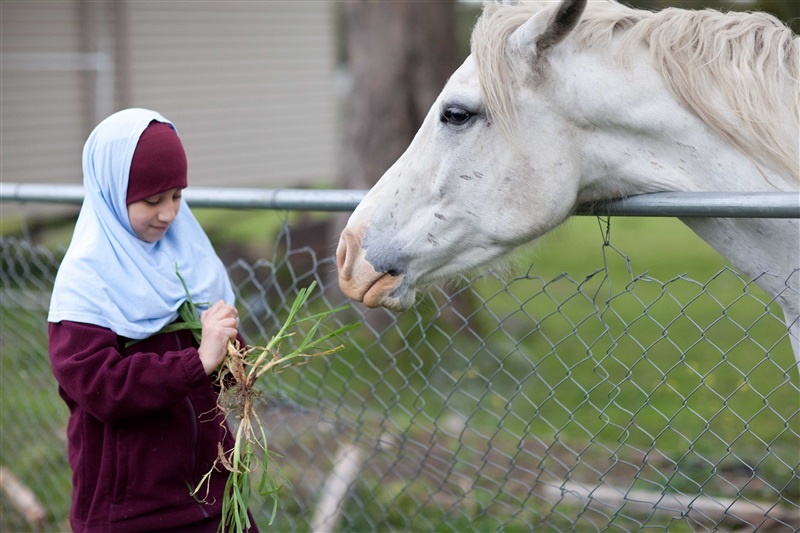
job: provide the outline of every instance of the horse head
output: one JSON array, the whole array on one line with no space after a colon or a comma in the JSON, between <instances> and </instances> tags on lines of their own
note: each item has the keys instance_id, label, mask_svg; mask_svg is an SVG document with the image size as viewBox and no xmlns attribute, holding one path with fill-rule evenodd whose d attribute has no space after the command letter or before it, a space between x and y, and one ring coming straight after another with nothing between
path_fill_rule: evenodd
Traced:
<instances>
[{"instance_id":1,"label":"horse head","mask_svg":"<svg viewBox=\"0 0 800 533\"><path fill-rule=\"evenodd\" d=\"M523 102L513 102L515 112L538 116L536 124L497 124L489 111L477 72L476 59L471 55L452 76L430 110L406 152L385 173L354 212L342 234L337 252L340 286L346 295L371 307L407 308L415 301L415 288L487 263L554 227L567 217L575 202L579 173L573 151L577 139L559 113L550 106L546 84L548 55L571 33L587 1L571 0L542 11L510 35L507 53L515 61L509 66L535 76L541 89ZM524 148L513 141L518 136L526 139ZM512 135L502 128L524 128Z\"/></svg>"}]
</instances>

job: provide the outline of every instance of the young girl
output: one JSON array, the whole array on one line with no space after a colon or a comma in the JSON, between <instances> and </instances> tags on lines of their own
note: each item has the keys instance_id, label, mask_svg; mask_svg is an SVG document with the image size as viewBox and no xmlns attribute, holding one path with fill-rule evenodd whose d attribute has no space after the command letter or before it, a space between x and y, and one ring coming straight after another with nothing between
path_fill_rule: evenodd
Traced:
<instances>
[{"instance_id":1,"label":"young girl","mask_svg":"<svg viewBox=\"0 0 800 533\"><path fill-rule=\"evenodd\" d=\"M231 285L226 270L180 194L187 185L187 163L182 144L172 124L155 111L130 109L115 113L99 124L88 138L83 153L85 199L78 218L72 241L56 276L49 314L49 352L60 395L69 407L68 456L74 478L70 523L75 532L115 531L217 531L227 472L219 467L195 498L190 493L213 466L221 443L229 450L234 442L216 405L217 395L211 375L225 356L227 341L238 337L238 319ZM187 296L175 268L185 281L195 304L212 304L201 315L202 341L198 347L190 331L156 334L165 326L178 320L178 309Z\"/></svg>"}]
</instances>

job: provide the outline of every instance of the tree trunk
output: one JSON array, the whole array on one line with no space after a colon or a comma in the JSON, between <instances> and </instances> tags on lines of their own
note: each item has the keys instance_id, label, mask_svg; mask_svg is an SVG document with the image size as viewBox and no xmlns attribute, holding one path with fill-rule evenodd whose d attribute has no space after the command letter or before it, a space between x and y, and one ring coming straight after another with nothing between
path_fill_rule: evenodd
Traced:
<instances>
[{"instance_id":1,"label":"tree trunk","mask_svg":"<svg viewBox=\"0 0 800 533\"><path fill-rule=\"evenodd\" d=\"M346 188L369 189L405 150L446 81L456 67L455 12L456 0L415 1L399 0L388 1L350 0L343 4L346 29L345 34L349 69L352 76L352 87L347 115L347 124L339 176L340 186Z\"/></svg>"},{"instance_id":2,"label":"tree trunk","mask_svg":"<svg viewBox=\"0 0 800 533\"><path fill-rule=\"evenodd\" d=\"M347 0L342 5L347 62L352 84L345 114L346 123L338 175L338 187L350 189L370 189L406 149L447 80L457 66L456 17L456 0ZM332 220L329 241L334 247L350 213L343 213ZM369 313L367 320L377 327L386 317L385 313Z\"/></svg>"}]
</instances>

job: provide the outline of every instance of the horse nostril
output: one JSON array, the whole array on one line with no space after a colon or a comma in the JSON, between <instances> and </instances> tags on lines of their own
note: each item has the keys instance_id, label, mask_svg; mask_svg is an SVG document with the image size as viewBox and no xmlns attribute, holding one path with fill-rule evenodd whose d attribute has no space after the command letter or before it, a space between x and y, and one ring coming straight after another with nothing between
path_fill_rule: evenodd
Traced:
<instances>
[{"instance_id":1,"label":"horse nostril","mask_svg":"<svg viewBox=\"0 0 800 533\"><path fill-rule=\"evenodd\" d=\"M361 235L355 231L345 228L340 237L336 252L336 261L339 272L340 279L351 280L360 255L363 251L361 249Z\"/></svg>"},{"instance_id":2,"label":"horse nostril","mask_svg":"<svg viewBox=\"0 0 800 533\"><path fill-rule=\"evenodd\" d=\"M389 269L391 270L387 270L386 273L391 276L394 277L400 276L403 272L401 270L397 269Z\"/></svg>"}]
</instances>

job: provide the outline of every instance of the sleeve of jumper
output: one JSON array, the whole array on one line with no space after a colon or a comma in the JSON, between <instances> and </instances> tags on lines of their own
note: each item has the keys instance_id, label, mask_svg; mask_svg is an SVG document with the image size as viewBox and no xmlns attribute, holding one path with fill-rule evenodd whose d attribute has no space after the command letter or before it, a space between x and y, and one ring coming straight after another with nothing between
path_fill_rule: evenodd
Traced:
<instances>
[{"instance_id":1,"label":"sleeve of jumper","mask_svg":"<svg viewBox=\"0 0 800 533\"><path fill-rule=\"evenodd\" d=\"M95 325L65 321L49 324L49 351L53 373L64 392L89 413L100 420L106 422L143 415L181 401L189 391L207 379L196 349L192 347L181 350L163 353L141 352L130 354L125 357L120 353L117 335L113 331Z\"/></svg>"}]
</instances>

